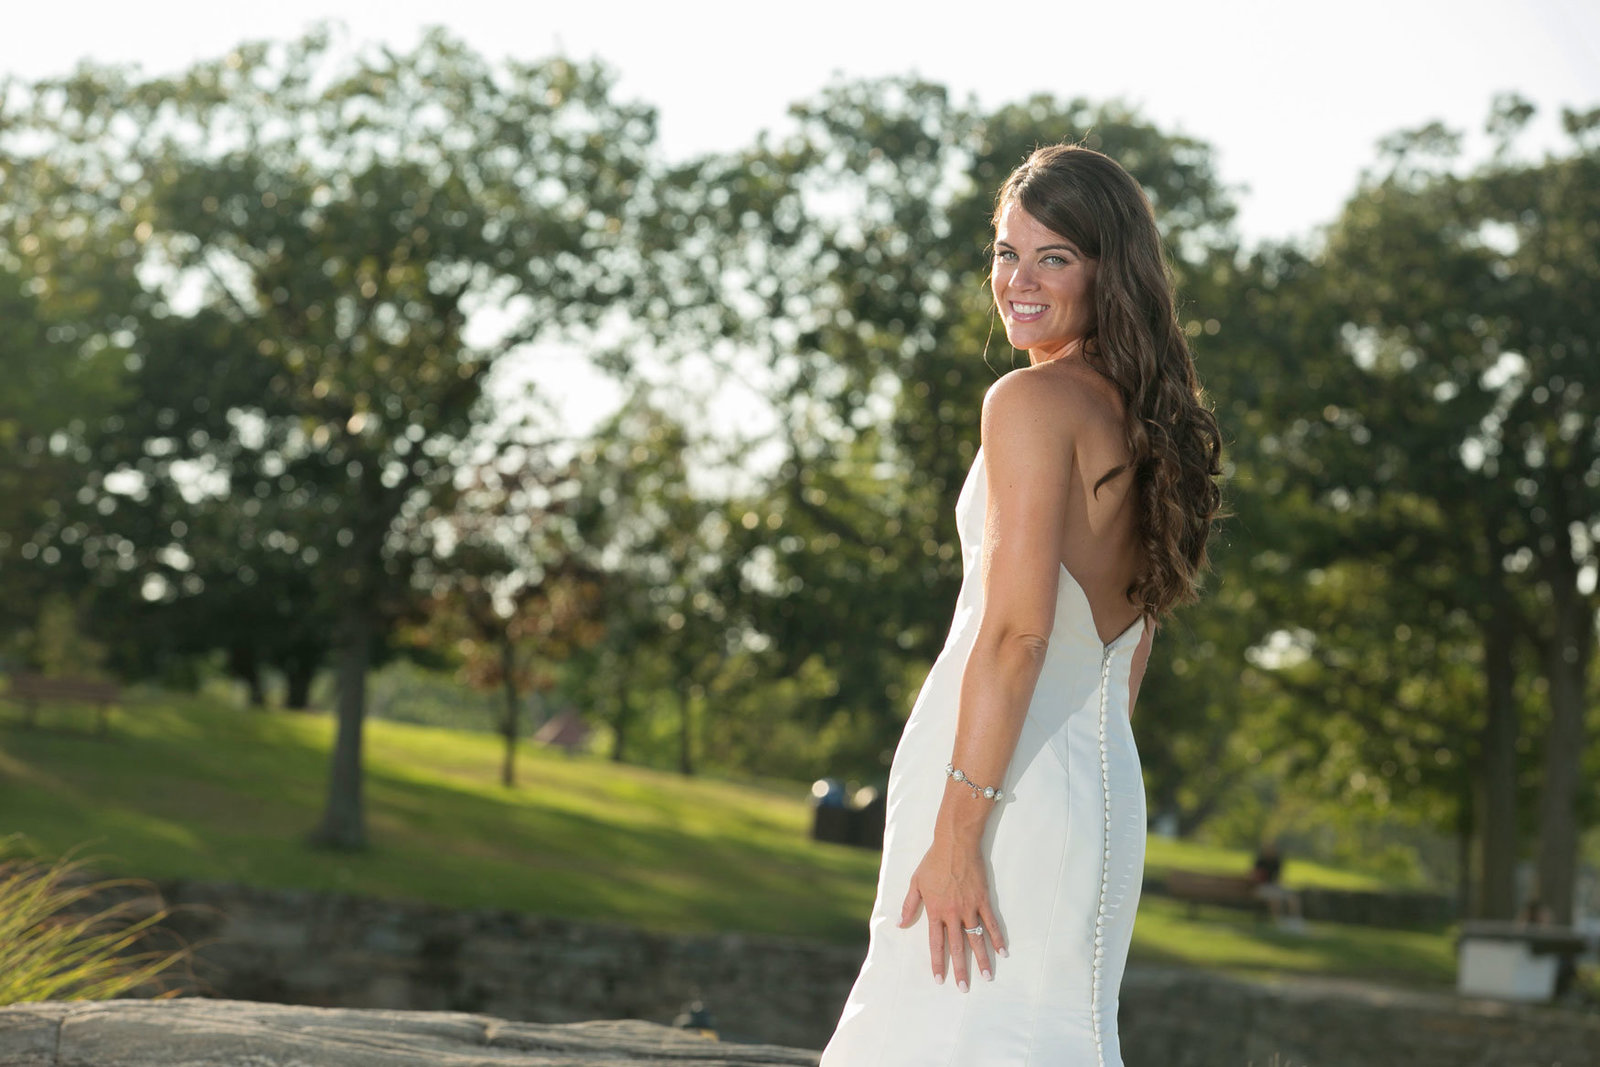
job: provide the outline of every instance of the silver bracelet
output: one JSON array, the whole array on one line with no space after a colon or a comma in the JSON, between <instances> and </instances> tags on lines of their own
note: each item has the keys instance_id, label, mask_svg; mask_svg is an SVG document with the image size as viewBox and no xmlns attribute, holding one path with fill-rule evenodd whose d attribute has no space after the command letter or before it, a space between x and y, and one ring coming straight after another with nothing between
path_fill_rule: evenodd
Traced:
<instances>
[{"instance_id":1,"label":"silver bracelet","mask_svg":"<svg viewBox=\"0 0 1600 1067\"><path fill-rule=\"evenodd\" d=\"M974 799L980 796L998 803L1003 797L1002 790L994 786L978 787L968 779L964 772L953 767L953 763L947 763L945 770L947 776L972 788Z\"/></svg>"}]
</instances>

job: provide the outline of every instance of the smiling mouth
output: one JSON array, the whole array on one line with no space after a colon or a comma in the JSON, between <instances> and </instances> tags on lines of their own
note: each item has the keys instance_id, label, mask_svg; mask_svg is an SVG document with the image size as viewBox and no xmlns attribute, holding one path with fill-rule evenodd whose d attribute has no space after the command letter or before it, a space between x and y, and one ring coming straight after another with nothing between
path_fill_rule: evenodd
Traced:
<instances>
[{"instance_id":1,"label":"smiling mouth","mask_svg":"<svg viewBox=\"0 0 1600 1067\"><path fill-rule=\"evenodd\" d=\"M1031 319L1040 315L1045 311L1048 305L1016 302L1012 301L1011 306L1015 317Z\"/></svg>"}]
</instances>

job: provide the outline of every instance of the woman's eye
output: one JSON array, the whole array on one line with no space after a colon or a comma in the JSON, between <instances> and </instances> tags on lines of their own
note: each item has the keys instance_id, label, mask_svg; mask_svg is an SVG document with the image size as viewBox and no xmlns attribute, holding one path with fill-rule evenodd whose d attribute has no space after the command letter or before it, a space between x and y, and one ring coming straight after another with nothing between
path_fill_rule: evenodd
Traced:
<instances>
[{"instance_id":1,"label":"woman's eye","mask_svg":"<svg viewBox=\"0 0 1600 1067\"><path fill-rule=\"evenodd\" d=\"M1054 265L1065 265L1067 261L1064 257L1056 255L1052 255L1044 258L1046 263Z\"/></svg>"},{"instance_id":2,"label":"woman's eye","mask_svg":"<svg viewBox=\"0 0 1600 1067\"><path fill-rule=\"evenodd\" d=\"M1014 253L1008 250L997 250L995 253L995 258L1001 260L1008 260L1014 257Z\"/></svg>"}]
</instances>

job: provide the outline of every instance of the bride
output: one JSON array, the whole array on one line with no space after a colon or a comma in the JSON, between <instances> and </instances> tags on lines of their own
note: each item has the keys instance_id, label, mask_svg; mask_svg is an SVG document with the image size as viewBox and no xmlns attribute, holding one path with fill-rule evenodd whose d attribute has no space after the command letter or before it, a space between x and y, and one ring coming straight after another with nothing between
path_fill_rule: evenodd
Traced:
<instances>
[{"instance_id":1,"label":"bride","mask_svg":"<svg viewBox=\"0 0 1600 1067\"><path fill-rule=\"evenodd\" d=\"M991 277L994 302L1012 346L1028 352L1029 366L1001 377L984 398L980 446L956 506L965 573L948 640L919 693L891 765L884 850L865 959L820 1067L1121 1065L1115 1012L1141 884L1145 837L1144 790L1130 718L1158 619L1196 597L1212 523L1219 517L1220 431L1205 402L1175 309L1174 293L1150 204L1135 180L1110 157L1074 144L1039 148L1011 174L997 196Z\"/></svg>"}]
</instances>

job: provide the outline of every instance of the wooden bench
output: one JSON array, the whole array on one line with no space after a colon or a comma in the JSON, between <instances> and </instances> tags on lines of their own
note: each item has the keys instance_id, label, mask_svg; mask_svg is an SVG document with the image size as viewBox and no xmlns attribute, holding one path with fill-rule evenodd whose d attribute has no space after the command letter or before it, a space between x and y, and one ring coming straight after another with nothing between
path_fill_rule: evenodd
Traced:
<instances>
[{"instance_id":1,"label":"wooden bench","mask_svg":"<svg viewBox=\"0 0 1600 1067\"><path fill-rule=\"evenodd\" d=\"M1178 869L1168 869L1165 879L1165 888L1167 896L1188 902L1190 918L1197 917L1200 903L1253 909L1262 917L1270 913L1270 905L1257 891L1257 884L1247 875L1227 875Z\"/></svg>"},{"instance_id":2,"label":"wooden bench","mask_svg":"<svg viewBox=\"0 0 1600 1067\"><path fill-rule=\"evenodd\" d=\"M44 702L87 704L96 707L96 731L99 736L107 734L109 709L122 701L119 687L113 683L83 679L49 677L33 674L20 674L11 676L5 697L22 705L24 710L24 725L33 729L37 724L39 705Z\"/></svg>"}]
</instances>

